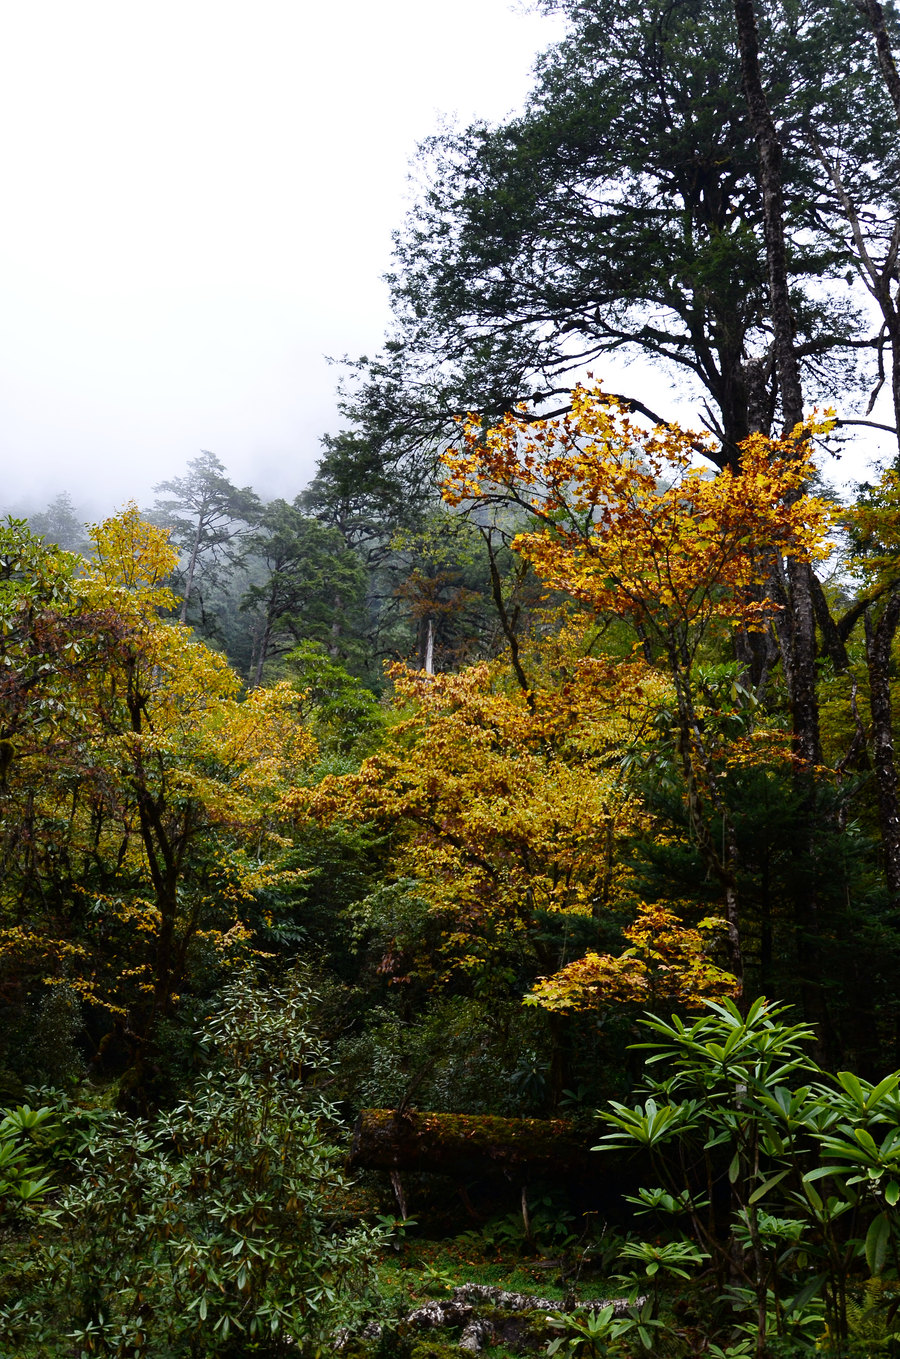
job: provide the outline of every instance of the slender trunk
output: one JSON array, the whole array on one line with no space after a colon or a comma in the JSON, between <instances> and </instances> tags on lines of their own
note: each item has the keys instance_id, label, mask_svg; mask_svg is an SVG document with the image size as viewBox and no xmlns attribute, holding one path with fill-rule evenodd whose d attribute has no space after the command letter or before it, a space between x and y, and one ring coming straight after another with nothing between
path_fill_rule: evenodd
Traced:
<instances>
[{"instance_id":1,"label":"slender trunk","mask_svg":"<svg viewBox=\"0 0 900 1359\"><path fill-rule=\"evenodd\" d=\"M747 410L748 430L752 433L758 432L770 436L773 413L773 397L771 391L771 356L747 358L743 364L745 389L747 394Z\"/></svg>"},{"instance_id":2,"label":"slender trunk","mask_svg":"<svg viewBox=\"0 0 900 1359\"><path fill-rule=\"evenodd\" d=\"M759 40L754 0L734 0L743 85L758 151L768 274L774 338L774 355L786 434L803 420L803 402L799 367L793 343L793 321L790 304L784 230L784 210L782 180L782 147L766 99L759 66Z\"/></svg>"},{"instance_id":3,"label":"slender trunk","mask_svg":"<svg viewBox=\"0 0 900 1359\"><path fill-rule=\"evenodd\" d=\"M262 682L264 667L269 651L271 641L272 627L271 618L267 615L262 632L257 641L256 650L256 656L251 687L255 688L260 686Z\"/></svg>"},{"instance_id":4,"label":"slender trunk","mask_svg":"<svg viewBox=\"0 0 900 1359\"><path fill-rule=\"evenodd\" d=\"M518 683L525 696L530 708L534 708L534 699L529 682L521 663L517 626L519 611L518 604L514 609L511 616L508 611L503 596L502 584L491 537L490 530L479 526L479 530L485 543L488 554L493 602L496 608L501 627L510 649L511 664ZM519 581L528 568L525 562L519 576Z\"/></svg>"},{"instance_id":5,"label":"slender trunk","mask_svg":"<svg viewBox=\"0 0 900 1359\"><path fill-rule=\"evenodd\" d=\"M337 661L340 650L340 640L342 632L341 618L343 606L342 596L336 592L333 599L334 615L330 629L328 652L331 661Z\"/></svg>"},{"instance_id":6,"label":"slender trunk","mask_svg":"<svg viewBox=\"0 0 900 1359\"><path fill-rule=\"evenodd\" d=\"M853 0L854 7L864 15L875 39L877 57L885 82L899 121L900 121L900 76L894 58L886 28L884 12L879 0Z\"/></svg>"},{"instance_id":7,"label":"slender trunk","mask_svg":"<svg viewBox=\"0 0 900 1359\"><path fill-rule=\"evenodd\" d=\"M179 615L179 620L182 624L186 623L189 602L193 587L193 582L199 555L202 530L202 520L199 520L191 550L185 580L183 599Z\"/></svg>"},{"instance_id":8,"label":"slender trunk","mask_svg":"<svg viewBox=\"0 0 900 1359\"><path fill-rule=\"evenodd\" d=\"M747 367L741 360L740 346L736 352L720 354L719 366L721 373L720 381L716 385L715 397L721 414L722 428L722 449L720 465L727 466L736 471L740 462L740 444L748 437L750 431L747 382Z\"/></svg>"},{"instance_id":9,"label":"slender trunk","mask_svg":"<svg viewBox=\"0 0 900 1359\"><path fill-rule=\"evenodd\" d=\"M765 97L759 63L759 37L753 0L734 0L743 83L758 152L771 312L774 335L774 358L782 405L784 434L788 437L803 420L803 397L799 366L793 342L793 321L790 303L784 224L781 143ZM811 567L807 563L791 560L787 569L790 598L790 667L786 674L792 710L796 754L800 764L810 771L821 759L815 664L815 616Z\"/></svg>"},{"instance_id":10,"label":"slender trunk","mask_svg":"<svg viewBox=\"0 0 900 1359\"><path fill-rule=\"evenodd\" d=\"M900 801L892 729L892 704L890 688L890 668L892 643L900 621L900 585L891 592L874 629L866 614L866 651L869 679L872 726L872 759L876 780L879 818L887 885L894 910L900 906Z\"/></svg>"},{"instance_id":11,"label":"slender trunk","mask_svg":"<svg viewBox=\"0 0 900 1359\"><path fill-rule=\"evenodd\" d=\"M807 882L799 881L794 910L798 934L798 960L804 1009L809 1020L817 1023L819 1050L822 1055L829 1025L821 987L820 926L816 884L817 840L815 827L816 799L816 766L822 762L815 660L815 614L811 565L793 559L787 563L788 606L783 651L786 680L791 708L795 765L795 785L800 811L799 839L809 867ZM774 363L781 400L784 437L789 437L803 420L803 397L800 370L795 348L785 241L781 143L764 92L759 59L759 37L754 0L733 0L743 85L757 147L772 325Z\"/></svg>"},{"instance_id":12,"label":"slender trunk","mask_svg":"<svg viewBox=\"0 0 900 1359\"><path fill-rule=\"evenodd\" d=\"M793 620L793 685L790 694L796 750L802 768L809 776L822 761L815 656L815 612L813 600L813 572L809 563L792 560L788 564L788 572Z\"/></svg>"}]
</instances>

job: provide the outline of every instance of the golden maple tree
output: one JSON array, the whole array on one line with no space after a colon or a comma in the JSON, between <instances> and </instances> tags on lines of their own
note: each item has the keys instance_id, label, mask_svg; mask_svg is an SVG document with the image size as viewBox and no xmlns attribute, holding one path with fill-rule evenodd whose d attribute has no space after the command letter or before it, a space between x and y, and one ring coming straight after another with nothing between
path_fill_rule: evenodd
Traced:
<instances>
[{"instance_id":1,"label":"golden maple tree","mask_svg":"<svg viewBox=\"0 0 900 1359\"><path fill-rule=\"evenodd\" d=\"M570 657L564 696L558 688L536 691L530 704L500 663L473 665L456 674L427 675L398 664L390 669L401 720L391 727L381 748L353 774L328 777L316 786L294 790L284 802L294 815L326 822L371 821L392 833L394 877L414 880L442 928L440 960L424 958L413 940L394 950L391 967L398 976L417 970L500 976L510 955L534 954L544 968L556 961L541 940L540 920L545 914L599 915L615 892L615 842L638 813L619 753L628 739L632 715L646 708L641 686L659 684L639 659L621 667L593 657Z\"/></svg>"},{"instance_id":2,"label":"golden maple tree","mask_svg":"<svg viewBox=\"0 0 900 1359\"><path fill-rule=\"evenodd\" d=\"M708 437L669 426L646 430L628 418L617 401L596 388L577 387L572 394L571 411L553 419L532 421L514 410L491 429L474 416L464 423L459 443L444 453L446 499L452 504L516 506L531 523L516 536L513 546L528 559L546 585L581 602L598 618L617 619L631 628L636 650L671 682L677 753L690 822L709 869L721 885L731 968L739 978L743 967L732 828L724 777L728 763L771 760L780 743L778 731L757 728L752 712L752 695L745 695L741 741L717 739L724 727L709 701L709 687L698 683L703 648L726 639L733 630L762 630L780 606L766 582L784 560L811 562L827 555L830 506L807 491L812 472L809 436L828 422L811 423L782 441L754 434L742 444L739 466L718 470L699 461L712 447Z\"/></svg>"},{"instance_id":3,"label":"golden maple tree","mask_svg":"<svg viewBox=\"0 0 900 1359\"><path fill-rule=\"evenodd\" d=\"M3 790L5 877L0 951L8 966L33 969L73 986L88 999L117 1014L134 1005L143 1011L142 1027L167 1010L184 977L189 948L201 941L221 956L245 952L250 936L242 913L259 888L278 874L273 862L286 842L272 807L315 754L316 744L300 720L297 693L287 682L243 696L241 683L224 658L169 617L176 601L168 585L176 558L164 532L142 520L134 505L89 531L94 553L73 583L77 604L66 594L66 619L55 640L56 656L71 655L73 663L56 677L53 698L40 725L18 731Z\"/></svg>"}]
</instances>

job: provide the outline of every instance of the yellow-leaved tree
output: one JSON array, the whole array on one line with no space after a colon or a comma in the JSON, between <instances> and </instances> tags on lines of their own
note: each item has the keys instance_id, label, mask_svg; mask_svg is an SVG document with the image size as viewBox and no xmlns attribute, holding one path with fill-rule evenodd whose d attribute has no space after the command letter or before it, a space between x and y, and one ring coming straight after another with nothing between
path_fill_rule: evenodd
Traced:
<instances>
[{"instance_id":1,"label":"yellow-leaved tree","mask_svg":"<svg viewBox=\"0 0 900 1359\"><path fill-rule=\"evenodd\" d=\"M293 791L284 802L294 815L328 823L354 820L373 823L390 837L392 877L410 888L426 906L427 918L399 915L384 941L379 971L394 983L468 989L484 1000L526 993L541 975L554 974L579 939L614 938L620 914L638 909L621 858L621 844L640 829L644 819L629 757L653 740L656 713L671 703L671 684L639 655L618 659L590 654L594 629L589 619L550 612L519 654L534 681L526 693L504 660L470 666L458 674L432 675L397 664L390 669L399 716L381 747L357 772ZM645 1000L649 991L634 979L655 974L654 992L675 1002L733 993L736 980L703 957L697 933L672 918L661 945L668 963L657 969L647 953L608 960L606 975L620 978L606 990L567 973L551 991L540 985L534 995L549 1010L579 1009L625 998Z\"/></svg>"},{"instance_id":2,"label":"yellow-leaved tree","mask_svg":"<svg viewBox=\"0 0 900 1359\"><path fill-rule=\"evenodd\" d=\"M753 697L738 681L731 685L730 711L718 710L701 678L703 650L726 642L732 633L764 630L780 605L769 585L787 560L812 561L825 555L831 515L828 504L807 492L812 470L808 440L813 425L782 442L755 435L743 443L739 466L719 471L699 461L711 447L706 437L667 426L648 431L635 424L599 388L574 390L569 414L547 421L529 421L513 412L489 430L474 416L464 425L460 445L445 452L445 496L452 505L492 503L519 507L532 523L513 543L548 585L580 601L596 619L614 619L631 629L636 653L671 686L675 751L692 831L721 892L728 933L730 969L740 979L743 969L733 832L727 789L729 767L789 754L784 733L760 726Z\"/></svg>"},{"instance_id":3,"label":"yellow-leaved tree","mask_svg":"<svg viewBox=\"0 0 900 1359\"><path fill-rule=\"evenodd\" d=\"M415 938L395 947L384 967L401 976L413 969L446 976L457 970L498 987L511 956L534 953L544 966L551 960L540 934L543 913L597 914L610 899L612 864L610 845L634 815L626 779L622 779L616 753L627 729L629 697L641 682L641 664L622 669L615 677L615 701L610 685L613 667L587 659L572 666L571 687L563 704L556 693L540 693L531 707L500 665L478 664L458 674L429 675L397 664L390 671L402 720L392 727L381 749L354 774L327 778L316 787L295 790L285 801L293 813L325 821L373 821L393 834L395 876L415 880L441 927L439 958L424 957Z\"/></svg>"},{"instance_id":4,"label":"yellow-leaved tree","mask_svg":"<svg viewBox=\"0 0 900 1359\"><path fill-rule=\"evenodd\" d=\"M89 531L94 553L66 588L64 616L44 626L50 670L63 658L38 724L21 723L11 743L3 792L3 874L0 954L8 969L67 983L144 1034L168 1011L184 979L190 948L201 944L222 959L245 950L250 937L244 913L259 889L277 873L277 856L285 841L273 807L317 750L299 717L297 694L288 683L242 695L240 682L225 660L170 617L175 601L168 584L176 557L163 531L143 521L134 505Z\"/></svg>"}]
</instances>

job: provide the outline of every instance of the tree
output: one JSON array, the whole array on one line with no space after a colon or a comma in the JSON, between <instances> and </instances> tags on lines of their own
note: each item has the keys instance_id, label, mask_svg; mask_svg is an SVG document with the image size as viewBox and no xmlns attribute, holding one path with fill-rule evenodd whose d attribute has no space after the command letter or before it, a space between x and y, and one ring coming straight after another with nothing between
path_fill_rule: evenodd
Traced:
<instances>
[{"instance_id":1,"label":"tree","mask_svg":"<svg viewBox=\"0 0 900 1359\"><path fill-rule=\"evenodd\" d=\"M571 395L571 413L550 421L530 421L524 413L508 416L491 430L474 418L464 429L463 449L445 452L445 494L451 503L495 501L517 505L537 519L538 530L520 534L515 543L547 584L585 602L599 617L612 616L628 622L648 664L660 666L673 686L679 758L691 823L711 872L721 885L729 928L731 969L740 977L743 971L732 824L723 785L723 762L741 758L718 743L715 724L703 713L697 681L701 647L715 629L731 632L765 627L775 605L758 591L774 559L807 563L822 553L829 516L826 505L803 491L810 465L793 438L775 443L757 434L743 443L739 468L714 476L697 468L695 451L703 441L669 427L644 432L623 415L617 402L577 387ZM710 812L722 820L721 850L711 835Z\"/></svg>"},{"instance_id":2,"label":"tree","mask_svg":"<svg viewBox=\"0 0 900 1359\"><path fill-rule=\"evenodd\" d=\"M69 493L63 492L56 496L49 504L44 512L30 515L29 524L33 532L40 535L47 542L55 544L64 550L83 554L87 546L85 531L86 526L76 511Z\"/></svg>"},{"instance_id":3,"label":"tree","mask_svg":"<svg viewBox=\"0 0 900 1359\"><path fill-rule=\"evenodd\" d=\"M900 620L900 580L897 569L900 546L897 535L899 478L895 467L886 471L875 486L862 487L856 502L842 516L850 537L851 556L848 563L860 587L860 600L864 623L865 667L868 679L868 696L871 724L871 760L876 783L878 812L886 878L893 911L900 909L900 789L894 752L892 674L892 648ZM850 659L846 656L845 667L850 669Z\"/></svg>"},{"instance_id":4,"label":"tree","mask_svg":"<svg viewBox=\"0 0 900 1359\"><path fill-rule=\"evenodd\" d=\"M4 793L2 951L7 965L33 976L65 977L89 999L123 1018L129 1010L133 1031L144 1037L171 1008L188 969L191 950L202 940L225 957L246 948L251 935L243 918L260 887L278 874L265 860L276 857L284 843L271 814L271 802L316 750L297 715L297 696L287 683L240 700L240 683L223 656L194 639L189 629L161 618L175 602L168 584L176 555L162 530L144 522L134 506L89 531L95 554L79 579L62 591L55 652L42 665L53 674L52 702L28 703L20 711ZM70 656L68 667L55 668L56 655ZM47 626L38 614L31 632Z\"/></svg>"},{"instance_id":5,"label":"tree","mask_svg":"<svg viewBox=\"0 0 900 1359\"><path fill-rule=\"evenodd\" d=\"M256 514L259 505L255 494L248 486L239 490L225 477L224 465L213 453L204 450L188 463L188 474L156 485L157 498L153 520L168 530L173 544L180 549L179 577L182 600L179 613L180 622L187 622L192 599L201 595L201 614L203 607L202 594L214 587L216 567L225 562L233 562L243 528Z\"/></svg>"},{"instance_id":6,"label":"tree","mask_svg":"<svg viewBox=\"0 0 900 1359\"><path fill-rule=\"evenodd\" d=\"M393 581L393 598L412 624L415 665L429 673L437 669L457 668L461 660L473 661L478 653L490 652L490 595L485 577L485 545L475 526L461 516L449 513L444 505L426 512L417 531L398 532L392 540L392 556L384 565Z\"/></svg>"},{"instance_id":7,"label":"tree","mask_svg":"<svg viewBox=\"0 0 900 1359\"><path fill-rule=\"evenodd\" d=\"M562 3L570 33L541 59L527 112L494 129L481 125L431 139L424 147L425 185L399 242L392 283L396 327L382 357L360 367L359 385L346 406L381 440L446 437L452 415L475 408L491 421L516 406L534 416L566 403L569 373L609 353L644 354L706 398L703 419L720 437L722 460L735 463L739 442L755 429L769 433L778 385L771 305L767 274L765 189L760 184L753 120L744 101L734 19L723 6L696 0L628 6L618 0L589 5ZM856 130L882 121L887 103L876 83L865 77L866 46L859 25L835 22L833 0L824 0L800 22L790 7L767 9L763 36L774 117L791 133L811 108L834 129L850 118ZM807 147L801 156L791 147L784 164L792 349L810 385L833 395L855 347L871 344L844 298L822 284L847 272L847 251L821 230ZM877 129L866 143L871 161L890 155ZM864 73L855 84L828 78L843 67ZM652 415L639 399L631 407Z\"/></svg>"},{"instance_id":8,"label":"tree","mask_svg":"<svg viewBox=\"0 0 900 1359\"><path fill-rule=\"evenodd\" d=\"M404 720L392 726L382 747L363 763L358 773L327 777L317 786L293 791L285 801L295 814L321 823L371 821L392 835L392 878L413 883L439 934L415 927L397 932L385 953L381 970L401 981L416 978L430 986L438 977L498 998L509 985L516 991L540 974L555 971L571 947L570 929L600 938L615 937L614 911L630 908L615 849L640 814L621 749L636 739L660 693L660 680L639 660L615 663L584 654L584 630L574 623L562 640L544 645L545 683L535 683L531 704L501 663L472 665L460 674L432 675L397 665L390 671Z\"/></svg>"},{"instance_id":9,"label":"tree","mask_svg":"<svg viewBox=\"0 0 900 1359\"><path fill-rule=\"evenodd\" d=\"M358 551L370 567L378 560L398 527L413 528L423 498L428 499L432 493L431 479L411 478L411 468L395 455L379 448L377 442L350 431L345 431L336 436L326 435L322 440L324 452L317 465L317 473L298 499L302 508L340 532L346 544Z\"/></svg>"},{"instance_id":10,"label":"tree","mask_svg":"<svg viewBox=\"0 0 900 1359\"><path fill-rule=\"evenodd\" d=\"M304 641L322 641L333 659L356 660L364 620L365 582L362 562L337 529L325 525L303 512L298 498L292 505L281 499L267 503L244 542L243 563L262 578L251 582L242 596L240 608L254 620L254 642L250 683L260 685L268 657L282 654Z\"/></svg>"},{"instance_id":11,"label":"tree","mask_svg":"<svg viewBox=\"0 0 900 1359\"><path fill-rule=\"evenodd\" d=\"M549 1010L569 1012L626 1003L636 1004L655 1013L660 1005L674 1002L694 1010L702 1001L740 996L739 978L710 963L708 939L700 931L714 929L721 923L714 918L701 920L698 928L687 927L672 910L657 904L640 903L635 922L623 932L629 946L618 958L589 951L584 957L564 966L555 976L540 979L524 1002Z\"/></svg>"},{"instance_id":12,"label":"tree","mask_svg":"<svg viewBox=\"0 0 900 1359\"><path fill-rule=\"evenodd\" d=\"M5 787L8 768L16 755L23 735L50 723L61 706L61 693L74 665L80 660L79 616L80 603L74 582L79 560L53 545L46 546L39 535L32 532L25 521L10 518L0 525L0 636L2 640L2 666L0 670L0 791Z\"/></svg>"},{"instance_id":13,"label":"tree","mask_svg":"<svg viewBox=\"0 0 900 1359\"><path fill-rule=\"evenodd\" d=\"M809 135L816 153L831 180L844 224L844 235L865 286L878 305L883 319L878 352L878 383L869 402L870 412L884 379L883 342L887 337L891 356L891 384L895 431L900 445L900 310L890 289L897 276L898 251L900 247L900 187L895 174L871 175L871 158L858 148L858 139L834 139L837 145L823 146L815 130ZM892 142L900 119L900 77L893 54L886 16L878 0L854 0L854 7L863 18L874 39L878 70L894 111L893 129L888 119L883 120L883 128ZM892 164L886 156L887 168Z\"/></svg>"},{"instance_id":14,"label":"tree","mask_svg":"<svg viewBox=\"0 0 900 1359\"><path fill-rule=\"evenodd\" d=\"M21 1300L0 1314L4 1336L27 1346L67 1334L88 1353L227 1356L258 1347L271 1357L312 1356L331 1352L341 1330L361 1323L375 1298L374 1255L387 1236L383 1228L335 1223L332 1205L341 1205L349 1185L339 1165L341 1128L323 1090L334 1068L310 1018L315 999L295 976L280 987L262 991L245 975L232 982L202 1028L203 1073L176 1107L148 1122L108 1113L96 1119L81 1147L75 1175L35 1231L30 1266L38 1282L40 1307Z\"/></svg>"}]
</instances>

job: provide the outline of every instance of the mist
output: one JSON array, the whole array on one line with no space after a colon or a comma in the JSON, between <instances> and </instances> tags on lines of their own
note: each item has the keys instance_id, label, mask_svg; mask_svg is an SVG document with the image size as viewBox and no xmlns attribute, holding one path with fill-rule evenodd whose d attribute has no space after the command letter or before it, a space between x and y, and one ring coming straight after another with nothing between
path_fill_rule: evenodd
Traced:
<instances>
[{"instance_id":1,"label":"mist","mask_svg":"<svg viewBox=\"0 0 900 1359\"><path fill-rule=\"evenodd\" d=\"M179 474L200 449L214 450L237 484L251 484L264 496L294 496L313 474L321 436L341 426L335 402L336 371L326 358L377 349L389 319L384 273L390 262L391 232L404 217L409 164L418 143L445 119L498 118L523 101L534 56L560 31L555 19L514 12L504 0L462 0L452 8L395 0L372 6L360 0L316 8L277 0L254 5L193 0L139 9L105 0L51 1L8 11L0 67L0 115L8 134L0 150L6 205L0 229L0 465L0 509L19 512L41 507L62 491L91 519L131 499L149 505L154 484Z\"/></svg>"}]
</instances>

